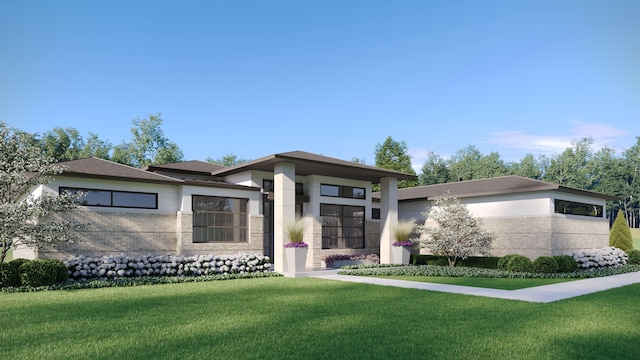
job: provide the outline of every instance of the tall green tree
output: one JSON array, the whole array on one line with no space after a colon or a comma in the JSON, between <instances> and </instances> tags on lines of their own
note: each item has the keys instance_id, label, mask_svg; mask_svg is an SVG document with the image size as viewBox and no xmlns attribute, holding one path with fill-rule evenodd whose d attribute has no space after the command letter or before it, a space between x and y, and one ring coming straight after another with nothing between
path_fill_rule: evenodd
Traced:
<instances>
[{"instance_id":1,"label":"tall green tree","mask_svg":"<svg viewBox=\"0 0 640 360\"><path fill-rule=\"evenodd\" d=\"M541 179L543 175L542 164L535 158L533 154L527 154L518 162L511 163L509 166L511 169L510 174L525 177L535 179Z\"/></svg>"},{"instance_id":2,"label":"tall green tree","mask_svg":"<svg viewBox=\"0 0 640 360\"><path fill-rule=\"evenodd\" d=\"M84 141L77 129L70 127L64 129L60 127L55 127L52 131L45 133L40 141L41 146L46 155L58 161L62 161L75 160L81 158L81 154L85 145Z\"/></svg>"},{"instance_id":3,"label":"tall green tree","mask_svg":"<svg viewBox=\"0 0 640 360\"><path fill-rule=\"evenodd\" d=\"M248 162L248 160L241 158L240 158L236 155L232 153L229 153L221 158L215 159L208 157L204 160L207 162L223 166L229 167L237 165Z\"/></svg>"},{"instance_id":4,"label":"tall green tree","mask_svg":"<svg viewBox=\"0 0 640 360\"><path fill-rule=\"evenodd\" d=\"M99 135L89 132L89 136L85 143L83 148L81 152L81 158L95 157L105 159L110 159L110 153L113 147L109 141L102 140L97 136Z\"/></svg>"},{"instance_id":5,"label":"tall green tree","mask_svg":"<svg viewBox=\"0 0 640 360\"><path fill-rule=\"evenodd\" d=\"M422 167L418 180L419 185L429 185L445 183L449 181L449 170L446 161L439 155L432 151L428 151L426 159Z\"/></svg>"},{"instance_id":6,"label":"tall green tree","mask_svg":"<svg viewBox=\"0 0 640 360\"><path fill-rule=\"evenodd\" d=\"M0 123L0 262L4 261L9 250L13 247L20 245L46 249L61 244L76 242L75 232L85 229L85 225L75 222L62 219L57 215L70 212L76 209L76 205L70 195L66 194L61 195L44 192L37 198L28 194L32 188L51 182L53 176L61 173L64 169L59 165L55 164L56 159L44 152L35 139L34 135L9 127L4 123Z\"/></svg>"},{"instance_id":7,"label":"tall green tree","mask_svg":"<svg viewBox=\"0 0 640 360\"><path fill-rule=\"evenodd\" d=\"M551 159L549 166L546 170L544 180L566 186L587 190L593 189L594 185L594 181L593 174L590 174L588 164L593 155L592 146L593 142L593 138L585 138L573 142L571 147L567 148L563 153Z\"/></svg>"},{"instance_id":8,"label":"tall green tree","mask_svg":"<svg viewBox=\"0 0 640 360\"><path fill-rule=\"evenodd\" d=\"M183 160L183 154L178 145L170 141L165 135L161 127L163 122L160 112L154 115L152 114L146 118L142 119L138 117L131 122L135 126L131 128L132 140L115 146L113 151L112 160L124 164L140 168L150 165L170 163L178 162Z\"/></svg>"},{"instance_id":9,"label":"tall green tree","mask_svg":"<svg viewBox=\"0 0 640 360\"><path fill-rule=\"evenodd\" d=\"M510 170L505 162L501 159L499 154L496 152L491 152L490 154L484 155L476 162L474 172L473 179L482 179L503 176L510 174Z\"/></svg>"},{"instance_id":10,"label":"tall green tree","mask_svg":"<svg viewBox=\"0 0 640 360\"><path fill-rule=\"evenodd\" d=\"M473 145L470 145L462 149L457 150L456 152L449 161L449 168L450 180L455 182L460 181L472 180L477 178L477 165L482 157L482 154L478 148Z\"/></svg>"},{"instance_id":11,"label":"tall green tree","mask_svg":"<svg viewBox=\"0 0 640 360\"><path fill-rule=\"evenodd\" d=\"M619 210L615 221L614 222L610 231L609 240L609 245L620 249L625 251L633 249L633 241L631 233L628 225L626 220L625 220L623 211Z\"/></svg>"},{"instance_id":12,"label":"tall green tree","mask_svg":"<svg viewBox=\"0 0 640 360\"><path fill-rule=\"evenodd\" d=\"M375 147L375 163L376 167L402 172L404 173L416 175L415 170L413 170L411 163L411 158L408 152L406 141L395 141L390 135L382 144L378 143ZM402 180L398 182L398 188L402 188L411 187L416 185L416 181L412 180Z\"/></svg>"},{"instance_id":13,"label":"tall green tree","mask_svg":"<svg viewBox=\"0 0 640 360\"><path fill-rule=\"evenodd\" d=\"M624 209L630 226L635 227L640 226L640 136L637 136L635 145L624 151L623 156L626 178L624 194L625 198L624 203Z\"/></svg>"}]
</instances>

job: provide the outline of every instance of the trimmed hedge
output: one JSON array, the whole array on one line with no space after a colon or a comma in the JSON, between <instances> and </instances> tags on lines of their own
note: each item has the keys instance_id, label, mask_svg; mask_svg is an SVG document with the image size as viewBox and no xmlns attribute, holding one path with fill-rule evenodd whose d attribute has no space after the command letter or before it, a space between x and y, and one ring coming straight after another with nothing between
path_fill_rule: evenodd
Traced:
<instances>
[{"instance_id":1,"label":"trimmed hedge","mask_svg":"<svg viewBox=\"0 0 640 360\"><path fill-rule=\"evenodd\" d=\"M61 260L47 259L40 260L35 260L26 262L21 265L19 269L20 281L23 286L35 287L52 285L58 283L66 282L68 279L68 271L66 266Z\"/></svg>"},{"instance_id":2,"label":"trimmed hedge","mask_svg":"<svg viewBox=\"0 0 640 360\"><path fill-rule=\"evenodd\" d=\"M640 265L640 250L635 249L631 249L626 251L627 255L628 255L627 264L632 265Z\"/></svg>"},{"instance_id":3,"label":"trimmed hedge","mask_svg":"<svg viewBox=\"0 0 640 360\"><path fill-rule=\"evenodd\" d=\"M559 266L555 258L550 256L540 256L533 261L532 267L532 271L538 273L559 273Z\"/></svg>"},{"instance_id":4,"label":"trimmed hedge","mask_svg":"<svg viewBox=\"0 0 640 360\"><path fill-rule=\"evenodd\" d=\"M24 264L30 262L31 260L19 258L6 263L0 263L0 287L8 287L19 286L21 285L20 274L19 268Z\"/></svg>"},{"instance_id":5,"label":"trimmed hedge","mask_svg":"<svg viewBox=\"0 0 640 360\"><path fill-rule=\"evenodd\" d=\"M531 272L533 265L532 261L527 257L523 255L513 254L507 264L507 270L513 272Z\"/></svg>"},{"instance_id":6,"label":"trimmed hedge","mask_svg":"<svg viewBox=\"0 0 640 360\"><path fill-rule=\"evenodd\" d=\"M578 264L574 257L569 255L558 255L553 257L556 261L558 265L558 272L563 273L568 273L576 271L578 268Z\"/></svg>"},{"instance_id":7,"label":"trimmed hedge","mask_svg":"<svg viewBox=\"0 0 640 360\"><path fill-rule=\"evenodd\" d=\"M465 267L471 267L493 269L497 268L500 257L470 257L465 260L459 260L456 262L456 266ZM436 255L432 255L412 254L411 257L410 263L414 265L425 265L448 266L448 260L446 256Z\"/></svg>"}]
</instances>

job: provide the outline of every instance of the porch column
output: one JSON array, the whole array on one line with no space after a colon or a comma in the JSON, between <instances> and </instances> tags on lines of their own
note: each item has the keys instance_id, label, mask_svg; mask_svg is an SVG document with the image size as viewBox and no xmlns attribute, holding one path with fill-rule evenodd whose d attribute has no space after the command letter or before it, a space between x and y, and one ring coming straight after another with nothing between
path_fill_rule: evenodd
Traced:
<instances>
[{"instance_id":1,"label":"porch column","mask_svg":"<svg viewBox=\"0 0 640 360\"><path fill-rule=\"evenodd\" d=\"M274 165L274 259L272 259L274 264L274 271L283 273L287 271L283 245L290 240L288 240L285 233L285 224L293 223L295 220L295 167L294 163L282 162Z\"/></svg>"},{"instance_id":2,"label":"porch column","mask_svg":"<svg viewBox=\"0 0 640 360\"><path fill-rule=\"evenodd\" d=\"M381 182L380 201L381 199L380 224L380 262L383 264L389 264L393 262L392 255L392 244L394 241L391 228L397 224L398 220L398 205L397 184L398 182L396 178L382 178Z\"/></svg>"}]
</instances>

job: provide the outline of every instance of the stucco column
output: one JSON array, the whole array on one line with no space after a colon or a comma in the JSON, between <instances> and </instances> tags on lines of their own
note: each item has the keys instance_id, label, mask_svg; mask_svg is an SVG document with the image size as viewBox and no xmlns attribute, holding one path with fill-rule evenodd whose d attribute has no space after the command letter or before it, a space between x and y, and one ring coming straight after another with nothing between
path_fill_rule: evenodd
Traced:
<instances>
[{"instance_id":1,"label":"stucco column","mask_svg":"<svg viewBox=\"0 0 640 360\"><path fill-rule=\"evenodd\" d=\"M295 220L295 167L294 163L282 162L274 165L274 260L273 258L275 272L287 272L283 245L290 240L288 240L285 233L285 224L293 223Z\"/></svg>"},{"instance_id":2,"label":"stucco column","mask_svg":"<svg viewBox=\"0 0 640 360\"><path fill-rule=\"evenodd\" d=\"M381 199L380 224L380 262L384 264L388 264L392 263L392 256L391 252L392 244L394 241L391 228L397 224L398 220L398 205L397 184L398 182L396 178L382 178L381 182L380 201Z\"/></svg>"}]
</instances>

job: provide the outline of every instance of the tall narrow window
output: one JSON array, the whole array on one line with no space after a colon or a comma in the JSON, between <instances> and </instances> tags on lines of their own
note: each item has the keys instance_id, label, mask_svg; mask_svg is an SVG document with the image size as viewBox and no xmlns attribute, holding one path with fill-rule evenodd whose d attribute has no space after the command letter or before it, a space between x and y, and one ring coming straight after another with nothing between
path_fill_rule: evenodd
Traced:
<instances>
[{"instance_id":1,"label":"tall narrow window","mask_svg":"<svg viewBox=\"0 0 640 360\"><path fill-rule=\"evenodd\" d=\"M320 209L322 225L322 248L327 249L336 249L345 248L360 249L365 247L364 235L365 213L365 208L360 206L353 206L326 204L321 204Z\"/></svg>"},{"instance_id":2,"label":"tall narrow window","mask_svg":"<svg viewBox=\"0 0 640 360\"><path fill-rule=\"evenodd\" d=\"M192 198L193 222L193 243L216 242L247 242L247 199L228 198L208 196L198 196L194 195Z\"/></svg>"}]
</instances>

